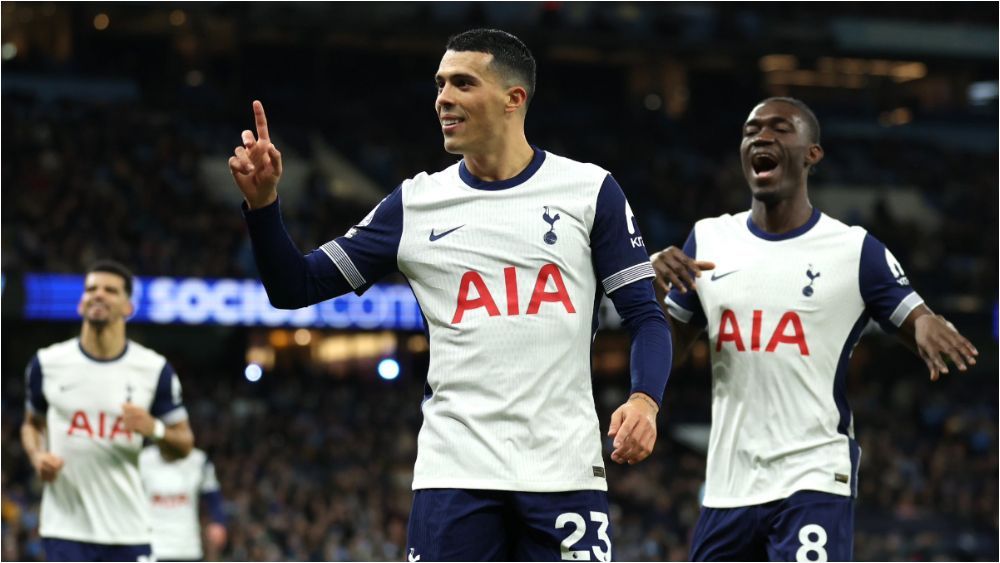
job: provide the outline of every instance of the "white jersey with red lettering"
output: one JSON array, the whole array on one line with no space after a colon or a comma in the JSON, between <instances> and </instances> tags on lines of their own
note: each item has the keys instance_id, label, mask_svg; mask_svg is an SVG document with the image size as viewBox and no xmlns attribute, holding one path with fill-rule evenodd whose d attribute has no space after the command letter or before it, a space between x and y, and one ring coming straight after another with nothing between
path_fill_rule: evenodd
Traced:
<instances>
[{"instance_id":1,"label":"white jersey with red lettering","mask_svg":"<svg viewBox=\"0 0 1000 563\"><path fill-rule=\"evenodd\" d=\"M799 490L812 490L847 496L855 495L860 449L854 439L853 420L846 396L846 369L853 349L871 318L888 330L895 330L923 300L911 289L900 265L884 245L860 227L850 227L815 210L806 225L782 235L771 235L755 227L747 212L701 220L695 226L683 250L692 258L715 262L715 270L703 272L694 291L683 294L673 289L666 300L671 316L682 322L707 326L713 373L713 405L704 506L715 508L750 506L785 498Z\"/></svg>"},{"instance_id":2,"label":"white jersey with red lettering","mask_svg":"<svg viewBox=\"0 0 1000 563\"><path fill-rule=\"evenodd\" d=\"M84 352L78 339L74 338L39 350L27 368L27 409L34 414L45 415L47 450L62 458L64 465L55 480L44 486L40 519L40 536L108 545L150 544L151 538L148 504L139 474L138 459L143 441L141 434L126 431L122 417L122 406L126 401L141 406L170 426L188 417L181 399L180 383L173 369L163 356L130 340L120 357L108 360L93 359Z\"/></svg>"},{"instance_id":3,"label":"white jersey with red lettering","mask_svg":"<svg viewBox=\"0 0 1000 563\"><path fill-rule=\"evenodd\" d=\"M152 552L158 560L200 560L203 556L201 526L199 515L199 503L201 495L216 492L220 489L213 466L204 451L195 448L187 457L168 461L161 454L158 446L153 445L144 449L140 456L140 471L151 509L151 518L153 530Z\"/></svg>"},{"instance_id":4,"label":"white jersey with red lettering","mask_svg":"<svg viewBox=\"0 0 1000 563\"><path fill-rule=\"evenodd\" d=\"M413 488L458 488L545 492L606 489L600 433L591 386L591 345L596 327L596 307L602 294L654 275L630 209L620 187L606 170L536 149L529 167L508 181L486 182L473 177L462 161L442 171L407 179L358 225L321 248L358 293L387 273L398 270L408 279L427 322L431 354Z\"/></svg>"}]
</instances>

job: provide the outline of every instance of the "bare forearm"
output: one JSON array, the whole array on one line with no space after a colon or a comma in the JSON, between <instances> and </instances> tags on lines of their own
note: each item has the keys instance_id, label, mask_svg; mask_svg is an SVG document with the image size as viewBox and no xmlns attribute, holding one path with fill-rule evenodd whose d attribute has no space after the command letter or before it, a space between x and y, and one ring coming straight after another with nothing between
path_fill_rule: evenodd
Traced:
<instances>
[{"instance_id":1,"label":"bare forearm","mask_svg":"<svg viewBox=\"0 0 1000 563\"><path fill-rule=\"evenodd\" d=\"M30 463L43 482L51 482L57 479L64 464L63 459L59 456L47 451L45 440L46 425L43 418L28 415L21 428L21 437L23 446Z\"/></svg>"},{"instance_id":2,"label":"bare forearm","mask_svg":"<svg viewBox=\"0 0 1000 563\"><path fill-rule=\"evenodd\" d=\"M919 351L916 339L916 329L917 319L923 316L935 314L924 304L915 307L900 326L897 335L897 339L912 352L919 355Z\"/></svg>"},{"instance_id":3,"label":"bare forearm","mask_svg":"<svg viewBox=\"0 0 1000 563\"><path fill-rule=\"evenodd\" d=\"M189 426L185 423L181 424L177 424L167 427L163 439L159 441L161 446L168 449L179 457L185 457L192 451L194 444L194 438Z\"/></svg>"},{"instance_id":4,"label":"bare forearm","mask_svg":"<svg viewBox=\"0 0 1000 563\"><path fill-rule=\"evenodd\" d=\"M977 363L978 352L971 342L960 333L953 324L940 315L935 314L925 305L921 304L913 310L899 327L898 338L924 361L928 368L931 380L936 381L942 374L946 374L950 371L946 362L950 361L961 371L966 371Z\"/></svg>"},{"instance_id":5,"label":"bare forearm","mask_svg":"<svg viewBox=\"0 0 1000 563\"><path fill-rule=\"evenodd\" d=\"M46 451L44 429L37 426L27 419L21 426L21 441L23 449L30 460L36 459L37 455Z\"/></svg>"}]
</instances>

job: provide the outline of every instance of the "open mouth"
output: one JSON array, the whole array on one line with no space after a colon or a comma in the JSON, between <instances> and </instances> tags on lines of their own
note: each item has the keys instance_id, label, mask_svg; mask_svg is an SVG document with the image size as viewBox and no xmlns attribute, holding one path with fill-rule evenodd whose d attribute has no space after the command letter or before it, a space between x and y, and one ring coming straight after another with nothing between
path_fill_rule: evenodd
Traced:
<instances>
[{"instance_id":1,"label":"open mouth","mask_svg":"<svg viewBox=\"0 0 1000 563\"><path fill-rule=\"evenodd\" d=\"M762 153L751 156L751 165L755 174L759 176L767 176L778 168L780 163L776 157L770 154Z\"/></svg>"}]
</instances>

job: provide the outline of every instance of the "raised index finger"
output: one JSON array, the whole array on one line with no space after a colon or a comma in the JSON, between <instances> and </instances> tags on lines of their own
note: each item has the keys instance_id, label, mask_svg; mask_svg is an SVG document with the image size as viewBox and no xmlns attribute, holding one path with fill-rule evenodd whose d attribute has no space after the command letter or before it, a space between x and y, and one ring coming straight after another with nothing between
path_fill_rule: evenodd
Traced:
<instances>
[{"instance_id":1,"label":"raised index finger","mask_svg":"<svg viewBox=\"0 0 1000 563\"><path fill-rule=\"evenodd\" d=\"M258 141L263 140L269 140L269 136L265 112L262 103L256 99L253 103L253 107Z\"/></svg>"}]
</instances>

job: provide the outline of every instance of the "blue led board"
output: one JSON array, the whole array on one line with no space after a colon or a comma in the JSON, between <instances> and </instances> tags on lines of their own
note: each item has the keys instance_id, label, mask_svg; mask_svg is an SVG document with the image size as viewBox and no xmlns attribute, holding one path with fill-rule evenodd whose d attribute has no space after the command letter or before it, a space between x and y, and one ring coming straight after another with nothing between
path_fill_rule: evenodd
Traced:
<instances>
[{"instance_id":1,"label":"blue led board","mask_svg":"<svg viewBox=\"0 0 1000 563\"><path fill-rule=\"evenodd\" d=\"M159 324L273 326L382 330L419 330L423 328L423 319L418 305L409 287L404 284L375 285L362 296L349 294L298 310L281 310L271 307L262 284L256 280L155 277L137 277L133 297L137 309L130 322ZM25 302L24 317L35 320L79 320L76 308L83 286L84 277L80 275L46 274L29 274L24 277Z\"/></svg>"}]
</instances>

